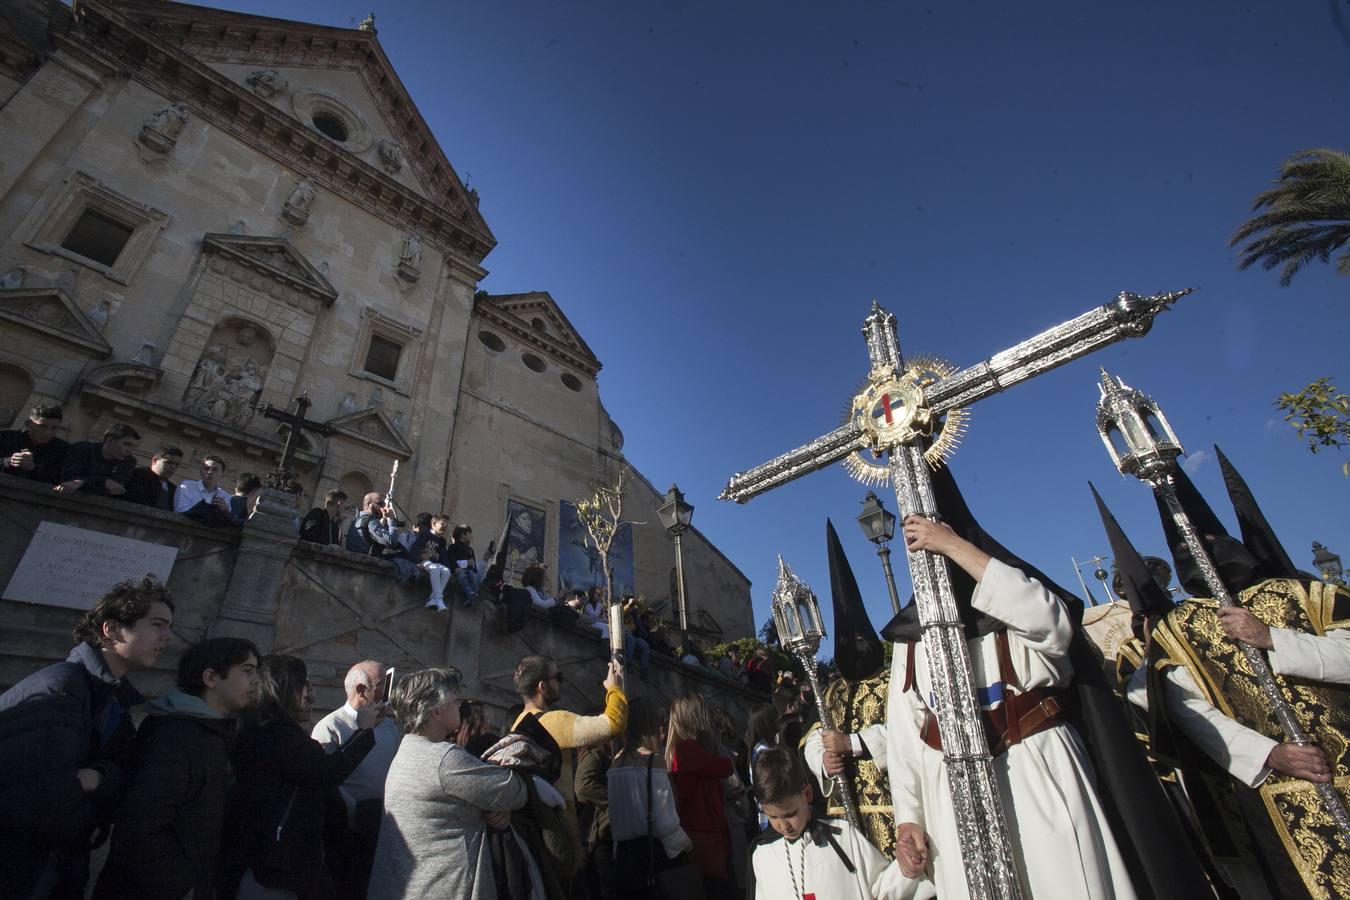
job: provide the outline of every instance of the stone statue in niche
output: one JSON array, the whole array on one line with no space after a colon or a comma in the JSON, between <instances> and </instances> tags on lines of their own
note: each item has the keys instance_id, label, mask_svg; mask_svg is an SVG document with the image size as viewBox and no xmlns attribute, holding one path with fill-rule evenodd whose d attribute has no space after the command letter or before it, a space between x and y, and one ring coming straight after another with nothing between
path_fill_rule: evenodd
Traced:
<instances>
[{"instance_id":1,"label":"stone statue in niche","mask_svg":"<svg viewBox=\"0 0 1350 900\"><path fill-rule=\"evenodd\" d=\"M207 399L210 415L219 420L240 427L246 426L253 418L257 402L263 386L264 373L251 358L233 357L230 361L223 382Z\"/></svg>"},{"instance_id":2,"label":"stone statue in niche","mask_svg":"<svg viewBox=\"0 0 1350 900\"><path fill-rule=\"evenodd\" d=\"M226 366L226 350L222 344L214 344L207 347L191 377L189 384L183 398L183 407L186 412L209 415L206 398L212 396L224 382Z\"/></svg>"},{"instance_id":3,"label":"stone statue in niche","mask_svg":"<svg viewBox=\"0 0 1350 900\"><path fill-rule=\"evenodd\" d=\"M378 146L378 154L382 165L389 174L395 174L403 168L404 156L400 144L388 139L382 139Z\"/></svg>"},{"instance_id":4,"label":"stone statue in niche","mask_svg":"<svg viewBox=\"0 0 1350 900\"><path fill-rule=\"evenodd\" d=\"M288 80L274 69L260 69L251 73L246 80L255 93L266 98L273 98L277 93L285 91L288 85Z\"/></svg>"},{"instance_id":5,"label":"stone statue in niche","mask_svg":"<svg viewBox=\"0 0 1350 900\"><path fill-rule=\"evenodd\" d=\"M422 243L416 234L410 233L403 237L397 270L400 277L408 281L416 281L420 276L420 269L422 253Z\"/></svg>"},{"instance_id":6,"label":"stone statue in niche","mask_svg":"<svg viewBox=\"0 0 1350 900\"><path fill-rule=\"evenodd\" d=\"M307 178L301 178L297 182L285 203L282 215L288 221L296 225L303 225L308 220L310 207L316 195L316 191L312 182Z\"/></svg>"},{"instance_id":7,"label":"stone statue in niche","mask_svg":"<svg viewBox=\"0 0 1350 900\"><path fill-rule=\"evenodd\" d=\"M181 103L175 103L151 114L144 124L139 135L139 142L158 154L167 154L176 144L176 140L190 119L190 115L186 106Z\"/></svg>"}]
</instances>

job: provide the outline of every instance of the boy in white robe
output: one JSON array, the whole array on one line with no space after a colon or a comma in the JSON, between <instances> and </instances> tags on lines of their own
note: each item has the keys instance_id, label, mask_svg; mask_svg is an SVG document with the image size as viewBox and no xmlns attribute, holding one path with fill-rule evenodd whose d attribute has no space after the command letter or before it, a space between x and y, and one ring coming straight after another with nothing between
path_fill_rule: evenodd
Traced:
<instances>
[{"instance_id":1,"label":"boy in white robe","mask_svg":"<svg viewBox=\"0 0 1350 900\"><path fill-rule=\"evenodd\" d=\"M1073 726L1053 716L1011 746L996 749L993 766L1025 895L1040 900L1128 900L1137 896L1094 789L1095 775ZM909 551L925 550L945 556L976 583L970 600L975 624L967 645L981 709L995 710L1011 696L1039 689L1051 697L1071 682L1074 672L1068 654L1074 627L1065 604L1038 581L994 558L947 527L917 515L904 521L904 535ZM888 767L897 825L897 858L904 874L913 877L929 870L943 899L969 896L943 753L920 736L936 731L927 654L922 640L895 645L888 702ZM1000 631L1006 634L1006 665L999 664Z\"/></svg>"},{"instance_id":2,"label":"boy in white robe","mask_svg":"<svg viewBox=\"0 0 1350 900\"><path fill-rule=\"evenodd\" d=\"M937 896L930 881L905 877L895 861L889 862L843 819L814 819L812 809L813 794L798 756L786 747L774 747L762 752L755 765L754 791L772 828L756 840L752 856L753 900L927 900Z\"/></svg>"}]
</instances>

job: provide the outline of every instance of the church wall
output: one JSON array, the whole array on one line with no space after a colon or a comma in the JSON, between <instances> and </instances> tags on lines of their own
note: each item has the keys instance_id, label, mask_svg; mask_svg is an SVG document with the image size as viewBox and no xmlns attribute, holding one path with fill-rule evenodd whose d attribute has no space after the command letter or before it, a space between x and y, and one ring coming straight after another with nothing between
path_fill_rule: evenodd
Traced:
<instances>
[{"instance_id":1,"label":"church wall","mask_svg":"<svg viewBox=\"0 0 1350 900\"><path fill-rule=\"evenodd\" d=\"M21 83L7 76L0 74L0 109L19 91L22 86Z\"/></svg>"},{"instance_id":2,"label":"church wall","mask_svg":"<svg viewBox=\"0 0 1350 900\"><path fill-rule=\"evenodd\" d=\"M280 218L297 180L294 174L256 149L191 115L167 155L148 153L137 137L144 122L170 102L142 85L109 77L103 85L107 105L59 158L47 159L48 150L16 145L8 133L1 149L7 167L28 172L20 186L33 198L6 234L0 231L0 274L18 264L28 268L25 285L52 284L65 277L78 307L87 312L105 303L108 313L102 332L117 360L129 360L151 342L154 365L165 369L162 380L147 396L171 411L181 408L184 391L213 330L226 316L248 319L266 327L279 357L266 373L260 400L283 406L302 389L315 401L309 417L322 421L336 417L345 401L357 409L379 404L387 418L403 426L402 439L423 452L407 462L399 499L409 506L439 505L475 274L430 246L421 248L420 276L412 281L397 274L405 233L347 199L319 189L303 226ZM78 187L82 177L163 216L135 270L123 277L69 256L27 247ZM304 313L282 302L267 278L241 281L206 265L201 236L234 230L245 235L282 236L322 272L340 294L331 308ZM73 130L71 114L90 87L49 61L16 100L0 111L0 122L32 91L31 113L38 119L22 133L33 135ZM307 489L321 493L354 466L377 484L386 483L393 455L357 445L338 461L343 471L311 471ZM395 381L385 381L363 372L363 351L377 320L405 346ZM92 432L100 416L71 409L66 436L80 440ZM66 366L61 384L46 392L72 405L82 361ZM137 420L147 444L165 439L182 444L182 434ZM331 90L351 90L355 73L335 72ZM277 434L256 420L249 427L261 435ZM0 202L0 227L15 203ZM53 108L47 94L60 94L67 105ZM300 70L295 76L318 78L318 70Z\"/></svg>"},{"instance_id":3,"label":"church wall","mask_svg":"<svg viewBox=\"0 0 1350 900\"><path fill-rule=\"evenodd\" d=\"M551 578L557 577L558 500L574 501L589 495L596 480L613 483L622 449L621 440L602 405L594 379L581 378L582 391L572 392L559 381L560 372L573 370L548 357L544 373L532 371L521 362L522 346L508 335L479 320L465 354L464 388L452 457L451 514L459 521L468 521L475 527L475 544L480 553L500 532L510 498L543 508L548 516L546 554ZM690 628L712 625L697 616L698 609L708 609L727 638L752 635L754 628L748 580L696 531L683 537ZM669 600L666 622L675 623L672 570L675 564L673 542L660 523L661 494L642 477L630 481L624 518L644 524L634 526L634 571L636 586L650 604ZM478 331L488 331L502 338L506 349L494 352L477 339Z\"/></svg>"}]
</instances>

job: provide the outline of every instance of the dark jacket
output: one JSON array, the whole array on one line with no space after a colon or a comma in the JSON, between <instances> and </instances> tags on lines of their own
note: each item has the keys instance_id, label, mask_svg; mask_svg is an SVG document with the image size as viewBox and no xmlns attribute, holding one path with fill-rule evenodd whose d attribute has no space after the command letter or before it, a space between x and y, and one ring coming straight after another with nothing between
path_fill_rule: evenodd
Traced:
<instances>
[{"instance_id":1,"label":"dark jacket","mask_svg":"<svg viewBox=\"0 0 1350 900\"><path fill-rule=\"evenodd\" d=\"M332 897L334 891L325 861L323 838L326 808L333 800L341 808L336 790L374 746L373 729L360 730L334 753L328 753L293 721L276 720L242 730L232 754L235 782L227 807L224 858L218 894L233 897L244 871L251 868L258 883L295 892L301 900Z\"/></svg>"},{"instance_id":2,"label":"dark jacket","mask_svg":"<svg viewBox=\"0 0 1350 900\"><path fill-rule=\"evenodd\" d=\"M324 545L337 545L342 543L342 537L337 524L333 521L324 507L314 507L306 514L300 524L299 535L301 540Z\"/></svg>"},{"instance_id":3,"label":"dark jacket","mask_svg":"<svg viewBox=\"0 0 1350 900\"><path fill-rule=\"evenodd\" d=\"M449 545L446 555L447 560L446 565L453 569L459 568L459 561L468 561L468 568L476 568L476 557L471 545L456 541Z\"/></svg>"},{"instance_id":4,"label":"dark jacket","mask_svg":"<svg viewBox=\"0 0 1350 900\"><path fill-rule=\"evenodd\" d=\"M173 512L173 504L176 486L167 480L160 477L147 467L136 467L126 485L127 493L120 498L131 502Z\"/></svg>"},{"instance_id":5,"label":"dark jacket","mask_svg":"<svg viewBox=\"0 0 1350 900\"><path fill-rule=\"evenodd\" d=\"M41 669L0 695L0 844L0 897L25 897L39 878L56 879L58 894L81 891L87 878L90 838L98 826L107 824L123 791L124 775L134 759L135 732L129 710L144 699L129 683L113 678L97 648L81 642L64 662ZM81 789L77 774L80 768L94 768L103 775L99 789L87 794Z\"/></svg>"},{"instance_id":6,"label":"dark jacket","mask_svg":"<svg viewBox=\"0 0 1350 900\"><path fill-rule=\"evenodd\" d=\"M212 899L218 861L228 768L227 743L235 723L214 713L201 699L176 689L147 705L149 714L137 734L138 761L115 821L110 854L98 882L95 898L149 900L180 900L191 890L194 898Z\"/></svg>"},{"instance_id":7,"label":"dark jacket","mask_svg":"<svg viewBox=\"0 0 1350 900\"><path fill-rule=\"evenodd\" d=\"M60 477L60 483L78 479L84 482L79 491L107 496L106 481L110 479L127 487L135 468L135 458L131 457L118 461L105 460L102 454L103 441L85 441L71 444L66 453Z\"/></svg>"},{"instance_id":8,"label":"dark jacket","mask_svg":"<svg viewBox=\"0 0 1350 900\"><path fill-rule=\"evenodd\" d=\"M24 450L32 450L34 469L26 472L17 468L12 468L0 461L0 472L54 485L59 483L64 458L70 445L62 439L54 438L46 444L39 446L32 445L28 430L0 430L0 460L5 460L14 453Z\"/></svg>"}]
</instances>

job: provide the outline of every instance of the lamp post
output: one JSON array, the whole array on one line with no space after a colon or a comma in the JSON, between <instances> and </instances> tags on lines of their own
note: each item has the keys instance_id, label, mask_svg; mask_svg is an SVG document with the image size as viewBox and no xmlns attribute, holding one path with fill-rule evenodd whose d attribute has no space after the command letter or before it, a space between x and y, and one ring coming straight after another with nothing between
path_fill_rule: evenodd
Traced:
<instances>
[{"instance_id":1,"label":"lamp post","mask_svg":"<svg viewBox=\"0 0 1350 900\"><path fill-rule=\"evenodd\" d=\"M882 561L893 614L899 614L900 605L890 558L889 542L893 538L896 516L886 510L874 491L868 491L864 498L862 511L856 519L867 539L876 545L878 555Z\"/></svg>"},{"instance_id":2,"label":"lamp post","mask_svg":"<svg viewBox=\"0 0 1350 900\"><path fill-rule=\"evenodd\" d=\"M663 499L664 503L658 510L662 524L673 538L675 547L677 591L677 607L682 651L687 650L688 642L687 612L682 557L681 535L690 527L694 507L685 501L684 495L673 483Z\"/></svg>"},{"instance_id":3,"label":"lamp post","mask_svg":"<svg viewBox=\"0 0 1350 900\"><path fill-rule=\"evenodd\" d=\"M1322 573L1324 581L1340 583L1343 571L1341 559L1337 554L1331 552L1319 542L1314 541L1312 545L1314 566Z\"/></svg>"}]
</instances>

